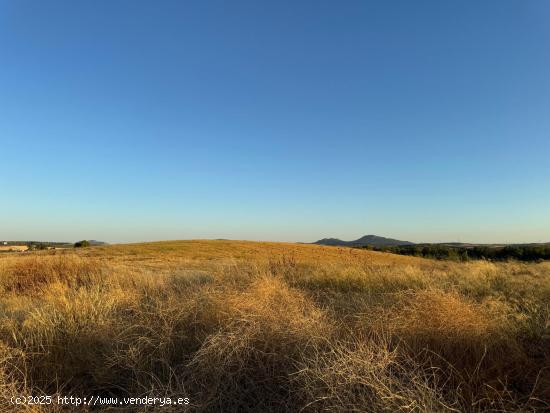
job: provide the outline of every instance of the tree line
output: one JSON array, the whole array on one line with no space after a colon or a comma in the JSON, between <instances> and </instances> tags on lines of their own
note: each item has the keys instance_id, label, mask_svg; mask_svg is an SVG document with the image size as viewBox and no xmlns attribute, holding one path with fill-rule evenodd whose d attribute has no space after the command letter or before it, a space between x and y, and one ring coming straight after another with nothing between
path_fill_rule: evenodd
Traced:
<instances>
[{"instance_id":1,"label":"tree line","mask_svg":"<svg viewBox=\"0 0 550 413\"><path fill-rule=\"evenodd\" d=\"M370 250L435 259L446 260L464 261L484 259L488 260L499 261L515 260L522 261L535 261L550 260L550 244L540 245L513 245L502 247L484 246L466 247L431 244L426 245L389 246L379 247L368 246L362 247Z\"/></svg>"}]
</instances>

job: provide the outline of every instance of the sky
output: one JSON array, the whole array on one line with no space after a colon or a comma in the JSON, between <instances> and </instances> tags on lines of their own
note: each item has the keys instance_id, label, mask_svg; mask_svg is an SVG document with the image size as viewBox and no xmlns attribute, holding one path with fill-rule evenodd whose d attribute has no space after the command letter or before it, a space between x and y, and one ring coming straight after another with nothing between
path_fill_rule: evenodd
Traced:
<instances>
[{"instance_id":1,"label":"sky","mask_svg":"<svg viewBox=\"0 0 550 413\"><path fill-rule=\"evenodd\" d=\"M0 239L70 241L87 238L119 243L171 239L216 238L310 242L327 236L351 240L369 233L417 242L550 242L550 4L547 0L425 1L151 1L117 0L78 1L0 0Z\"/></svg>"}]
</instances>

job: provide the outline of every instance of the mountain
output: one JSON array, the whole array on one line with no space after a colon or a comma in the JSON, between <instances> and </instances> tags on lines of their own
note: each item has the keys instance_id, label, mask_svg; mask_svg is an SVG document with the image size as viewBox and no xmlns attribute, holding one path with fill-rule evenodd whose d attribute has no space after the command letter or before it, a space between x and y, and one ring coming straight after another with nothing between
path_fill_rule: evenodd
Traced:
<instances>
[{"instance_id":1,"label":"mountain","mask_svg":"<svg viewBox=\"0 0 550 413\"><path fill-rule=\"evenodd\" d=\"M335 246L374 246L378 247L387 246L410 245L414 245L414 243L408 241L404 241L373 235L366 235L356 240L350 241L344 241L339 239L333 238L325 238L318 241L314 242L314 244L322 245Z\"/></svg>"}]
</instances>

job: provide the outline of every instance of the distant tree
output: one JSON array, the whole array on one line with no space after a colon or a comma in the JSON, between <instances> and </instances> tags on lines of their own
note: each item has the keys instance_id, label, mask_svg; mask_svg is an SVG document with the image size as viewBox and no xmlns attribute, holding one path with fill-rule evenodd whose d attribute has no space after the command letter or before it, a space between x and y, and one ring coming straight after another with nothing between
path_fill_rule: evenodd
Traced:
<instances>
[{"instance_id":1,"label":"distant tree","mask_svg":"<svg viewBox=\"0 0 550 413\"><path fill-rule=\"evenodd\" d=\"M90 246L90 242L86 240L81 240L83 241L79 241L74 244L74 247L77 248L89 247Z\"/></svg>"},{"instance_id":2,"label":"distant tree","mask_svg":"<svg viewBox=\"0 0 550 413\"><path fill-rule=\"evenodd\" d=\"M427 258L444 260L467 261L473 259L477 260L504 261L512 260L538 262L546 260L550 260L550 245L512 245L503 247L483 246L477 246L473 248L463 247L448 246L436 244L423 244L425 245L401 246L372 247L373 250L378 251L406 255L412 255Z\"/></svg>"}]
</instances>

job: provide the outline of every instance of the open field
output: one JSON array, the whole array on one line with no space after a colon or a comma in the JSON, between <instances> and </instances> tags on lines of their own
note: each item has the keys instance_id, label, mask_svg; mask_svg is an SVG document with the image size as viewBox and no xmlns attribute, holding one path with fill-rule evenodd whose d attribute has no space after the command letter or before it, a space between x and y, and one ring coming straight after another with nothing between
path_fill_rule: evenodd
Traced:
<instances>
[{"instance_id":1,"label":"open field","mask_svg":"<svg viewBox=\"0 0 550 413\"><path fill-rule=\"evenodd\" d=\"M13 395L50 395L189 396L190 405L152 410L212 412L485 412L517 412L540 411L550 408L550 262L536 263L445 262L355 249L295 244L224 241L180 241L0 255L0 412L88 411L84 407L38 406L13 406L9 401ZM151 411L152 407L126 407L116 411Z\"/></svg>"},{"instance_id":2,"label":"open field","mask_svg":"<svg viewBox=\"0 0 550 413\"><path fill-rule=\"evenodd\" d=\"M28 246L24 245L0 245L0 252L10 252L12 251L17 252L24 251L28 250Z\"/></svg>"}]
</instances>

